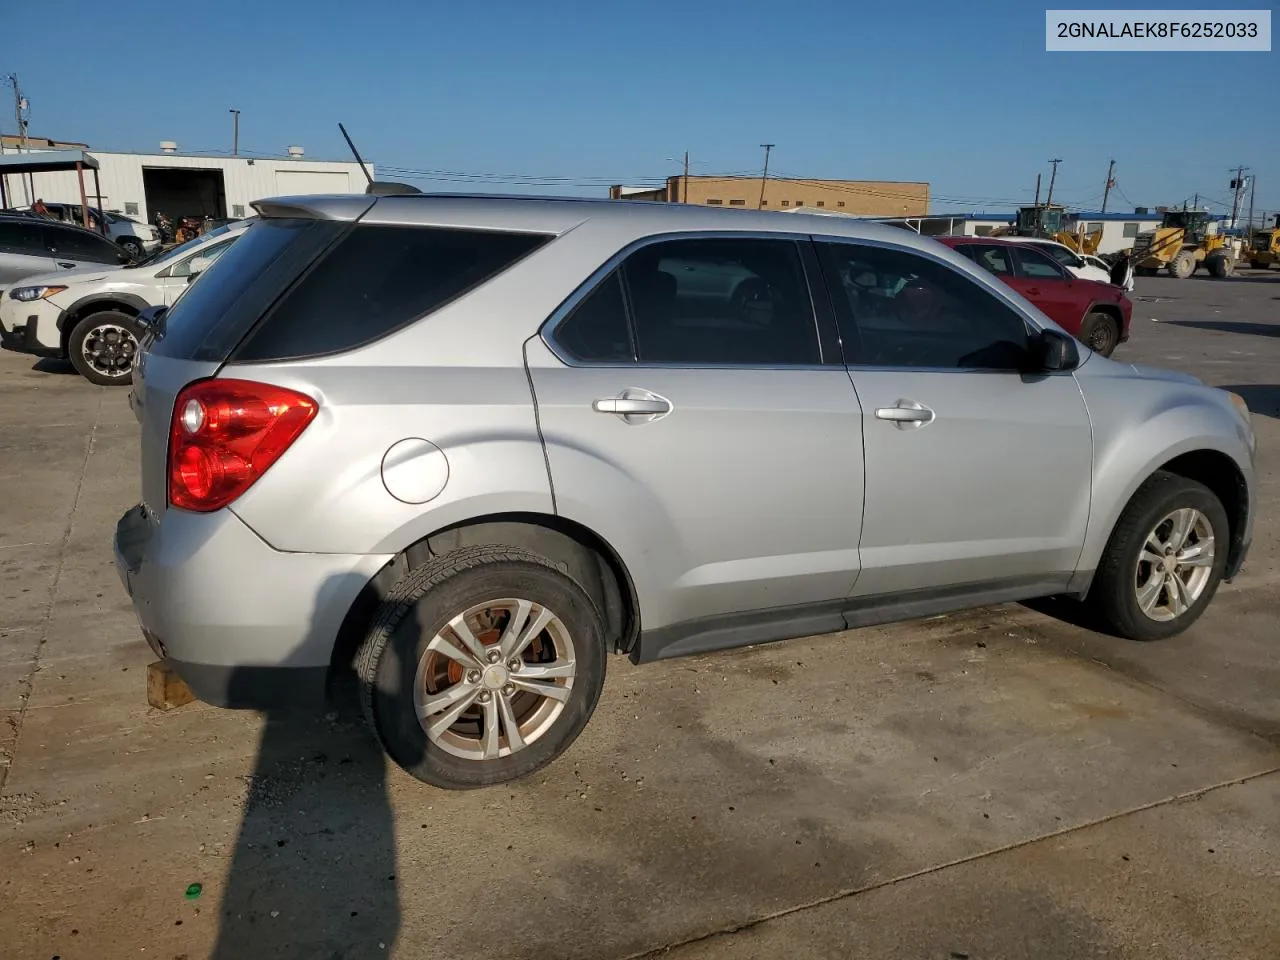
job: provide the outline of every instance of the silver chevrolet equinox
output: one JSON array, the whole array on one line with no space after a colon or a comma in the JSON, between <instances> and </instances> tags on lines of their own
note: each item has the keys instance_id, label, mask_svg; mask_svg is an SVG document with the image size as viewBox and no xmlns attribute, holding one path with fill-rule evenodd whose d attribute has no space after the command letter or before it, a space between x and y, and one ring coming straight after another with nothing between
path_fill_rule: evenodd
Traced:
<instances>
[{"instance_id":1,"label":"silver chevrolet equinox","mask_svg":"<svg viewBox=\"0 0 1280 960\"><path fill-rule=\"evenodd\" d=\"M643 662L1051 595L1076 598L1111 632L1140 641L1169 637L1188 628L1245 560L1254 521L1254 436L1243 400L1184 375L1107 360L1077 343L997 278L928 237L854 220L636 202L436 195L375 183L367 195L273 199L255 204L262 217L171 309L148 319L129 400L141 424L142 501L118 521L115 556L149 645L208 703L270 710L356 682L369 724L388 754L415 778L462 789L511 780L547 765L579 736L598 702L609 652Z\"/></svg>"}]
</instances>

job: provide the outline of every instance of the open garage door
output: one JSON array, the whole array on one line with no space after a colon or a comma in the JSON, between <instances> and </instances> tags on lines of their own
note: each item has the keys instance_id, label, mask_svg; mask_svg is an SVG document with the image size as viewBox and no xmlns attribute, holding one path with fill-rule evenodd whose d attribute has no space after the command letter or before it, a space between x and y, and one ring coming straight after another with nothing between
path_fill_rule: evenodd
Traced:
<instances>
[{"instance_id":1,"label":"open garage door","mask_svg":"<svg viewBox=\"0 0 1280 960\"><path fill-rule=\"evenodd\" d=\"M275 175L277 196L292 196L328 194L363 193L364 183L357 187L352 184L350 175L344 171L286 170L277 170Z\"/></svg>"},{"instance_id":2,"label":"open garage door","mask_svg":"<svg viewBox=\"0 0 1280 960\"><path fill-rule=\"evenodd\" d=\"M221 218L226 217L226 201L223 171L219 169L171 168L144 168L142 172L144 189L148 214L153 223L157 212L163 212L176 221L183 216Z\"/></svg>"}]
</instances>

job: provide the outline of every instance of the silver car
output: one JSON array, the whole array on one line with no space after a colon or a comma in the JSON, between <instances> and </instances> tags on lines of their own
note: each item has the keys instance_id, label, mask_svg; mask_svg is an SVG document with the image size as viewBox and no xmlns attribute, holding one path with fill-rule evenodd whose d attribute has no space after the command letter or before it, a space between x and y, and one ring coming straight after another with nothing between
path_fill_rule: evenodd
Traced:
<instances>
[{"instance_id":1,"label":"silver car","mask_svg":"<svg viewBox=\"0 0 1280 960\"><path fill-rule=\"evenodd\" d=\"M369 724L391 757L416 778L447 788L479 787L530 773L565 751L593 714L610 652L642 662L1054 594L1081 599L1118 635L1148 641L1185 631L1244 561L1253 529L1255 439L1243 400L1185 376L1094 356L998 279L928 237L854 220L610 201L379 194L262 201L257 222L144 337L130 398L142 428L142 501L118 522L115 557L149 643L206 702L263 709L324 692L354 674ZM843 282L853 263L885 279L873 292Z\"/></svg>"}]
</instances>

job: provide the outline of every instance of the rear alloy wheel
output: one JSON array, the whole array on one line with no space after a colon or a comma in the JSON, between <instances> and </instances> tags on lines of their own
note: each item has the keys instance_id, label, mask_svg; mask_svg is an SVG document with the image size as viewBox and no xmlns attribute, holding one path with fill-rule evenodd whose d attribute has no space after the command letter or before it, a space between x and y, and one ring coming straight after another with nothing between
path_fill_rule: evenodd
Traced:
<instances>
[{"instance_id":1,"label":"rear alloy wheel","mask_svg":"<svg viewBox=\"0 0 1280 960\"><path fill-rule=\"evenodd\" d=\"M77 323L68 340L69 359L77 371L89 381L99 385L115 386L128 385L132 380L132 364L137 353L141 332L134 318L120 311L109 310L89 315Z\"/></svg>"},{"instance_id":2,"label":"rear alloy wheel","mask_svg":"<svg viewBox=\"0 0 1280 960\"><path fill-rule=\"evenodd\" d=\"M1118 345L1120 333L1118 324L1113 316L1101 311L1094 311L1087 314L1082 324L1079 339L1095 352L1105 357L1110 357Z\"/></svg>"},{"instance_id":3,"label":"rear alloy wheel","mask_svg":"<svg viewBox=\"0 0 1280 960\"><path fill-rule=\"evenodd\" d=\"M1124 512L1106 548L1088 599L1119 634L1134 640L1158 640L1181 633L1198 619L1216 592L1227 562L1229 523L1224 507L1212 491L1198 482L1167 472L1157 472L1139 489Z\"/></svg>"},{"instance_id":4,"label":"rear alloy wheel","mask_svg":"<svg viewBox=\"0 0 1280 960\"><path fill-rule=\"evenodd\" d=\"M594 603L580 586L541 557L513 547L489 546L461 549L408 573L383 603L357 659L365 716L389 756L410 774L427 783L451 789L467 789L516 779L547 765L574 741L591 716L603 685L605 666L603 624Z\"/></svg>"},{"instance_id":5,"label":"rear alloy wheel","mask_svg":"<svg viewBox=\"0 0 1280 960\"><path fill-rule=\"evenodd\" d=\"M134 261L138 261L142 259L145 252L141 242L137 238L130 237L121 240L119 244Z\"/></svg>"}]
</instances>

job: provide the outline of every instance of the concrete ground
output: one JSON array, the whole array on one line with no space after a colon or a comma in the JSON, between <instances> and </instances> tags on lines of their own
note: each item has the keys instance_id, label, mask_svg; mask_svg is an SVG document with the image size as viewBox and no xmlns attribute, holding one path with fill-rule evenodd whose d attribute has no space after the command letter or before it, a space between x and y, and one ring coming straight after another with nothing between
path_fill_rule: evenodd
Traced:
<instances>
[{"instance_id":1,"label":"concrete ground","mask_svg":"<svg viewBox=\"0 0 1280 960\"><path fill-rule=\"evenodd\" d=\"M1261 440L1260 515L1249 565L1189 633L1147 646L1102 637L1021 605L636 668L615 657L597 716L577 744L541 776L503 788L461 795L428 789L386 765L358 721L345 710L310 719L222 711L199 704L164 713L146 707L144 684L148 655L111 562L113 523L138 494L136 428L122 392L95 388L57 365L0 353L0 945L4 958L490 957L867 958L1276 958L1280 951L1280 662L1274 612L1280 600L1280 276L1245 273L1233 281L1138 279L1133 337L1117 358L1181 368L1246 396Z\"/></svg>"}]
</instances>

